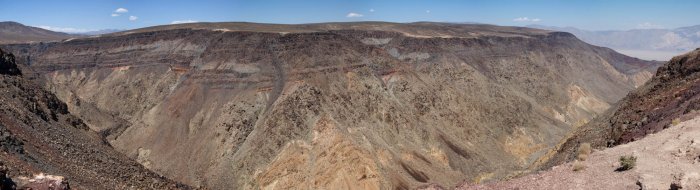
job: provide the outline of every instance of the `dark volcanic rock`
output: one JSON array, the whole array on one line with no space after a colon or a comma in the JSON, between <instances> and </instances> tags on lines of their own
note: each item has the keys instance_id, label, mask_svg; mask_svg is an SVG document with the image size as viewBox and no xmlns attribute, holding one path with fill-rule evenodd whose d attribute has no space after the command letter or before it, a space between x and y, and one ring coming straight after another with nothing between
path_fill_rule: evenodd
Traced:
<instances>
[{"instance_id":1,"label":"dark volcanic rock","mask_svg":"<svg viewBox=\"0 0 700 190\"><path fill-rule=\"evenodd\" d=\"M578 123L583 123L604 110L652 76L657 64L621 55L609 49L586 44L569 34L527 28L436 23L408 23L361 22L290 25L243 23L203 23L153 27L55 43L6 45L31 72L39 76L37 80L67 104L69 112L77 115L93 130L105 136L109 144L146 167L164 175L194 186L203 185L217 189L252 189L305 187L311 189L340 189L354 187L370 189L412 188L431 183L449 187L463 180L484 181L506 178L523 172L555 145Z\"/></svg>"},{"instance_id":2,"label":"dark volcanic rock","mask_svg":"<svg viewBox=\"0 0 700 190\"><path fill-rule=\"evenodd\" d=\"M8 169L4 164L4 163L0 161L0 190L15 190L16 186L16 183L7 175L8 171Z\"/></svg>"},{"instance_id":3,"label":"dark volcanic rock","mask_svg":"<svg viewBox=\"0 0 700 190\"><path fill-rule=\"evenodd\" d=\"M10 54L7 54L1 50L0 51L0 74L5 75L21 75L21 73L19 69L15 63L15 59L14 55Z\"/></svg>"},{"instance_id":4,"label":"dark volcanic rock","mask_svg":"<svg viewBox=\"0 0 700 190\"><path fill-rule=\"evenodd\" d=\"M23 146L23 142L19 140L9 133L9 132L6 127L2 124L0 124L0 149L5 152L10 152L14 153L23 154L24 152Z\"/></svg>"},{"instance_id":5,"label":"dark volcanic rock","mask_svg":"<svg viewBox=\"0 0 700 190\"><path fill-rule=\"evenodd\" d=\"M6 166L13 179L17 176L32 176L37 173L43 172L67 177L71 184L79 189L166 189L187 188L152 172L107 145L99 135L91 130L78 118L70 114L66 104L61 101L54 95L33 82L20 75L2 74L0 80L0 159ZM67 187L63 185L63 178L54 176L56 178L45 178L50 181L35 180L24 184L34 189ZM14 59L3 59L3 65L15 65ZM9 58L14 56L2 53L0 57Z\"/></svg>"},{"instance_id":6,"label":"dark volcanic rock","mask_svg":"<svg viewBox=\"0 0 700 190\"><path fill-rule=\"evenodd\" d=\"M574 132L572 136L563 143L555 157L549 161L548 166L556 165L574 159L576 155L576 148L581 143L591 143L596 147L613 146L623 144L643 138L647 135L661 131L687 119L697 116L700 109L700 71L700 50L696 50L683 55L677 56L658 69L657 73L648 83L629 94L607 112Z\"/></svg>"}]
</instances>

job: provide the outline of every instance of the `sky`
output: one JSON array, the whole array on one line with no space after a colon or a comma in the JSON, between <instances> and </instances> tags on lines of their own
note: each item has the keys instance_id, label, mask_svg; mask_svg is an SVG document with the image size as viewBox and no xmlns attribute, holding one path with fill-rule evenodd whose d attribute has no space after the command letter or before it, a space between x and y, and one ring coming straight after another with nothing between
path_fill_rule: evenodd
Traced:
<instances>
[{"instance_id":1,"label":"sky","mask_svg":"<svg viewBox=\"0 0 700 190\"><path fill-rule=\"evenodd\" d=\"M471 0L305 0L189 0L12 0L0 0L0 21L14 21L28 25L66 32L83 32L104 29L131 29L159 25L188 22L226 22L231 21L296 24L304 23L365 21L413 22L420 21L451 22L474 22L510 26L524 26L533 24L564 27L568 26L590 30L625 30L647 28L674 28L700 24L699 0Z\"/></svg>"}]
</instances>

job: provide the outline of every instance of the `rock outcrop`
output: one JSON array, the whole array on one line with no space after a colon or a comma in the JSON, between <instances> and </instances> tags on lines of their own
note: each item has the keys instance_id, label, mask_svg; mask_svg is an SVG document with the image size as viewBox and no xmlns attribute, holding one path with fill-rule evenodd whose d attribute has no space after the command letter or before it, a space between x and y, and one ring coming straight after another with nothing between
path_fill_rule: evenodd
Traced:
<instances>
[{"instance_id":1,"label":"rock outcrop","mask_svg":"<svg viewBox=\"0 0 700 190\"><path fill-rule=\"evenodd\" d=\"M38 190L66 190L70 189L70 186L64 177L60 176L46 175L42 173L31 178L20 176L14 180L8 176L8 167L4 165L4 163L0 161L0 190L13 190L17 189Z\"/></svg>"},{"instance_id":2,"label":"rock outcrop","mask_svg":"<svg viewBox=\"0 0 700 190\"><path fill-rule=\"evenodd\" d=\"M585 161L579 161L555 166L549 170L505 181L482 184L461 184L455 189L466 190L494 190L509 189L532 190L553 190L564 189L577 190L600 189L684 189L700 190L700 117L696 114L692 119L678 123L672 127L633 142L607 149L594 151ZM637 157L635 167L625 171L619 171L620 165L618 160L622 156L633 156ZM577 166L581 169L573 169Z\"/></svg>"},{"instance_id":3,"label":"rock outcrop","mask_svg":"<svg viewBox=\"0 0 700 190\"><path fill-rule=\"evenodd\" d=\"M21 75L21 72L17 66L15 62L15 58L12 54L8 54L0 50L0 74L5 75Z\"/></svg>"},{"instance_id":4,"label":"rock outcrop","mask_svg":"<svg viewBox=\"0 0 700 190\"><path fill-rule=\"evenodd\" d=\"M0 190L12 190L16 189L16 183L7 175L8 171L8 169L4 164L3 162L0 162Z\"/></svg>"},{"instance_id":5,"label":"rock outcrop","mask_svg":"<svg viewBox=\"0 0 700 190\"><path fill-rule=\"evenodd\" d=\"M41 86L27 79L19 72L11 54L6 54L0 50L0 74L0 160L4 164L0 181L3 190L7 188L56 189L68 188L66 181L70 181L71 186L80 189L164 189L187 188L152 172L112 148L96 133L92 131L78 118L70 114L68 106ZM19 176L35 176L21 181ZM34 174L43 172L53 174L36 176ZM11 184L15 187L9 187L5 184Z\"/></svg>"},{"instance_id":6,"label":"rock outcrop","mask_svg":"<svg viewBox=\"0 0 700 190\"><path fill-rule=\"evenodd\" d=\"M71 189L70 186L64 177L60 176L48 175L41 173L30 178L26 177L17 177L18 185L19 189L38 190L67 190Z\"/></svg>"},{"instance_id":7,"label":"rock outcrop","mask_svg":"<svg viewBox=\"0 0 700 190\"><path fill-rule=\"evenodd\" d=\"M650 77L658 64L623 56L609 49L586 44L567 33L512 27L431 23L415 23L407 24L367 22L363 23L332 23L301 25L281 25L242 23L202 23L154 27L89 38L52 43L6 45L29 70L25 71L67 103L69 112L77 115L112 146L148 168L168 177L195 186L201 185L216 189L264 189L297 187L315 189L363 188L368 189L406 189L432 183L450 186L464 179L479 182L505 178L528 171L533 164L575 127L601 113L631 90L641 85Z\"/></svg>"},{"instance_id":8,"label":"rock outcrop","mask_svg":"<svg viewBox=\"0 0 700 190\"><path fill-rule=\"evenodd\" d=\"M456 189L477 189L481 190L496 189L644 189L700 189L700 129L700 113L696 104L700 99L700 48L686 54L675 57L658 69L657 73L648 83L629 94L604 114L572 132L572 135L555 148L552 157L544 157L533 165L543 170L527 175L504 181L481 184L476 184L468 180L458 185ZM621 169L621 156L635 156L634 166L625 170ZM597 148L592 154L581 157L580 147L584 142ZM424 189L430 189L429 185Z\"/></svg>"},{"instance_id":9,"label":"rock outcrop","mask_svg":"<svg viewBox=\"0 0 700 190\"><path fill-rule=\"evenodd\" d=\"M591 143L596 147L610 147L635 141L673 126L680 122L694 117L700 108L700 71L700 49L675 57L666 64L659 68L655 76L646 84L628 95L607 112L574 132L557 150L556 155L546 166L556 165L571 160L575 157L575 151L580 143Z\"/></svg>"}]
</instances>

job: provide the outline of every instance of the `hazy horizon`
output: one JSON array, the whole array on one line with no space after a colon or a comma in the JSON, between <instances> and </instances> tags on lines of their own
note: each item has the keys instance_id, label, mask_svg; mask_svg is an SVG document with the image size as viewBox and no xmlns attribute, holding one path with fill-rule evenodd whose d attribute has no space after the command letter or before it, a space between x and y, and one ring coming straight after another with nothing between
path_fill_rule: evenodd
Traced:
<instances>
[{"instance_id":1,"label":"hazy horizon","mask_svg":"<svg viewBox=\"0 0 700 190\"><path fill-rule=\"evenodd\" d=\"M331 22L374 21L401 22L399 23L425 21L436 22L472 22L508 26L525 26L534 24L561 27L573 27L592 31L661 28L674 28L697 25L695 20L700 14L694 9L700 2L687 0L679 1L557 1L553 0L535 1L518 1L514 0L496 1L409 1L372 1L366 0L349 2L338 0L322 1L318 0L297 2L283 1L222 1L218 0L204 1L168 1L164 0L144 1L117 0L103 1L74 0L70 1L40 1L36 0L20 1L0 0L3 5L0 9L0 20L11 21L61 32L77 33L109 29L125 30L160 25L194 22L246 22L292 24Z\"/></svg>"}]
</instances>

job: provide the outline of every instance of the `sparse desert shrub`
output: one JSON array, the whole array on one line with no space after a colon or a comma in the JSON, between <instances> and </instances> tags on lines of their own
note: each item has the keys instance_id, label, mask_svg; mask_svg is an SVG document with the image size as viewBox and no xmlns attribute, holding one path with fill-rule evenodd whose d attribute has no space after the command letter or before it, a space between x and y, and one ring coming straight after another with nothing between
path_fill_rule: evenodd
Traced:
<instances>
[{"instance_id":1,"label":"sparse desert shrub","mask_svg":"<svg viewBox=\"0 0 700 190\"><path fill-rule=\"evenodd\" d=\"M582 162L576 161L573 163L572 170L575 171L580 171L585 169L586 167Z\"/></svg>"},{"instance_id":2,"label":"sparse desert shrub","mask_svg":"<svg viewBox=\"0 0 700 190\"><path fill-rule=\"evenodd\" d=\"M588 120L586 119L583 119L579 120L575 123L574 123L573 127L576 128L580 127L586 124L587 122L588 124Z\"/></svg>"},{"instance_id":3,"label":"sparse desert shrub","mask_svg":"<svg viewBox=\"0 0 700 190\"><path fill-rule=\"evenodd\" d=\"M676 118L672 120L672 124L673 126L677 126L680 122L680 118Z\"/></svg>"},{"instance_id":4,"label":"sparse desert shrub","mask_svg":"<svg viewBox=\"0 0 700 190\"><path fill-rule=\"evenodd\" d=\"M588 157L591 154L592 150L590 143L584 143L580 144L578 151L577 159L581 161L585 161Z\"/></svg>"},{"instance_id":5,"label":"sparse desert shrub","mask_svg":"<svg viewBox=\"0 0 700 190\"><path fill-rule=\"evenodd\" d=\"M587 160L588 156L588 154L580 154L577 156L577 160L582 161L583 161Z\"/></svg>"},{"instance_id":6,"label":"sparse desert shrub","mask_svg":"<svg viewBox=\"0 0 700 190\"><path fill-rule=\"evenodd\" d=\"M634 168L636 165L636 163L637 157L633 156L634 155L630 155L628 156L620 156L619 160L620 164L620 168L617 170L624 171Z\"/></svg>"}]
</instances>

